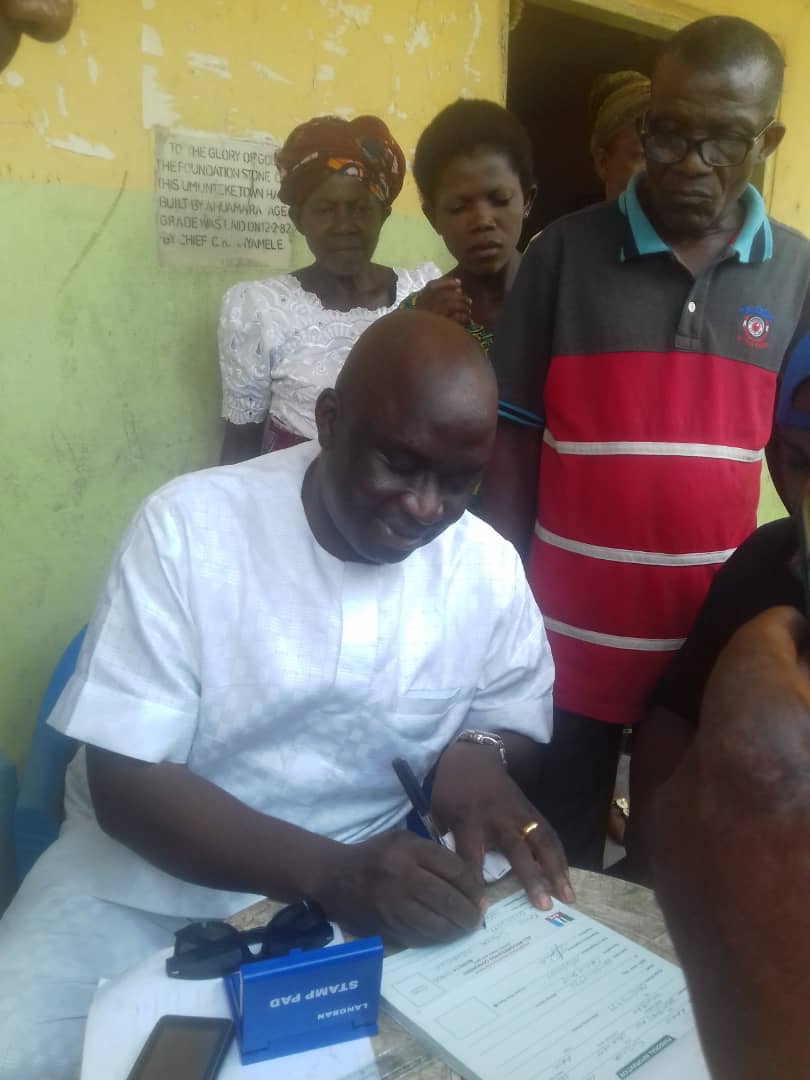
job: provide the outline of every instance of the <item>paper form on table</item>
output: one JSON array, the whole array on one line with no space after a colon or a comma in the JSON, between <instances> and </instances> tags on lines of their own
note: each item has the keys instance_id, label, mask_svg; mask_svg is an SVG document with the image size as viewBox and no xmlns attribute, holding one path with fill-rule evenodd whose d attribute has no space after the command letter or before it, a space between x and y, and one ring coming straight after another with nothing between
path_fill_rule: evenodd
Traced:
<instances>
[{"instance_id":1,"label":"paper form on table","mask_svg":"<svg viewBox=\"0 0 810 1080\"><path fill-rule=\"evenodd\" d=\"M696 1032L684 976L678 967L558 900L550 913L535 910L522 892L489 907L486 928L450 945L408 950L384 960L382 995L386 1010L469 1080L626 1080L709 1080Z\"/></svg>"}]
</instances>

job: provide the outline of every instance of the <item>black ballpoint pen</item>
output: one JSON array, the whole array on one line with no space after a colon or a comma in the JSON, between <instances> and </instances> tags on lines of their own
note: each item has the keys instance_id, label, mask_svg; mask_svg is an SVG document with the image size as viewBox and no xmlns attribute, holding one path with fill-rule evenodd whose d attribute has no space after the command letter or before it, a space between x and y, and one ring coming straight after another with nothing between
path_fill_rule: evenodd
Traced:
<instances>
[{"instance_id":1,"label":"black ballpoint pen","mask_svg":"<svg viewBox=\"0 0 810 1080\"><path fill-rule=\"evenodd\" d=\"M413 808L423 825L430 839L449 850L433 818L428 801L416 776L407 761L403 758L397 758L392 761L393 768ZM486 929L486 919L482 918L482 927Z\"/></svg>"},{"instance_id":2,"label":"black ballpoint pen","mask_svg":"<svg viewBox=\"0 0 810 1080\"><path fill-rule=\"evenodd\" d=\"M444 847L447 847L431 814L429 803L417 778L407 761L403 758L395 758L392 763L393 768L405 792L430 839Z\"/></svg>"}]
</instances>

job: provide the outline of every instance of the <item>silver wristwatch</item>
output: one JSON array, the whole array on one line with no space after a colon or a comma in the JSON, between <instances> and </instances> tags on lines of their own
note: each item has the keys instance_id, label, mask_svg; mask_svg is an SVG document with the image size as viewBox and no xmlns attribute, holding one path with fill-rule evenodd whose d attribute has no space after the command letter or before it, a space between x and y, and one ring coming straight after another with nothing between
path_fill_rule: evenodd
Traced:
<instances>
[{"instance_id":1,"label":"silver wristwatch","mask_svg":"<svg viewBox=\"0 0 810 1080\"><path fill-rule=\"evenodd\" d=\"M504 742L499 735L491 732L470 729L466 729L458 736L457 741L464 741L471 742L486 747L497 749L502 765L508 769L508 765Z\"/></svg>"}]
</instances>

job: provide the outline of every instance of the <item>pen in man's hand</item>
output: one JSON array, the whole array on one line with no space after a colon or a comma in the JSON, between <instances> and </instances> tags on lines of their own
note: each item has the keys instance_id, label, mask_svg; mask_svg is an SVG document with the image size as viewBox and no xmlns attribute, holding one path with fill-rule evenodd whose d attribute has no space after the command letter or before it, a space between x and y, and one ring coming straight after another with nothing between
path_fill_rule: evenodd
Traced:
<instances>
[{"instance_id":1,"label":"pen in man's hand","mask_svg":"<svg viewBox=\"0 0 810 1080\"><path fill-rule=\"evenodd\" d=\"M430 839L441 846L448 848L433 818L428 801L421 785L407 761L403 758L397 758L392 761L393 768L415 812L419 818ZM482 920L482 925L486 929L486 921L485 916Z\"/></svg>"},{"instance_id":2,"label":"pen in man's hand","mask_svg":"<svg viewBox=\"0 0 810 1080\"><path fill-rule=\"evenodd\" d=\"M428 801L416 776L407 761L403 758L395 758L392 763L395 772L405 792L430 839L442 846L447 847L433 818Z\"/></svg>"}]
</instances>

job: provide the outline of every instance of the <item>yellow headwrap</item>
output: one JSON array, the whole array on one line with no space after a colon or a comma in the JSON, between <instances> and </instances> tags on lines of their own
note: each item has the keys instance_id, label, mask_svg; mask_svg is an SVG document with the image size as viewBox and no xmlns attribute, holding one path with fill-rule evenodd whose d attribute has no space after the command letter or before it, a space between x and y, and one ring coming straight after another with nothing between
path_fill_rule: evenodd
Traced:
<instances>
[{"instance_id":1,"label":"yellow headwrap","mask_svg":"<svg viewBox=\"0 0 810 1080\"><path fill-rule=\"evenodd\" d=\"M590 146L592 152L598 148L608 146L612 139L628 121L633 121L646 112L650 98L650 80L641 73L627 70L600 75L594 83L588 100L593 122Z\"/></svg>"}]
</instances>

